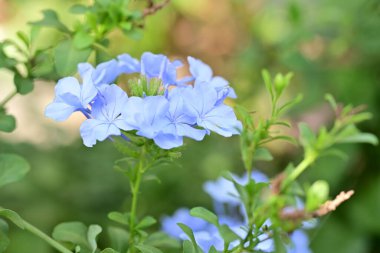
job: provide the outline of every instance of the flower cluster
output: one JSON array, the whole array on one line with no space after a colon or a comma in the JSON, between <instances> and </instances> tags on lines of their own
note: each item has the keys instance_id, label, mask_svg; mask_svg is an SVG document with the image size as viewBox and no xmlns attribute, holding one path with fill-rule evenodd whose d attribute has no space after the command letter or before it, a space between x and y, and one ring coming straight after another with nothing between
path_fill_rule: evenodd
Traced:
<instances>
[{"instance_id":1,"label":"flower cluster","mask_svg":"<svg viewBox=\"0 0 380 253\"><path fill-rule=\"evenodd\" d=\"M224 178L219 178L218 180L206 182L203 188L213 199L215 208L215 212L218 216L220 224L225 224L243 240L247 235L248 218L246 217L246 213L240 199L239 193L232 182ZM164 217L162 220L162 230L171 236L183 240L189 239L186 234L182 232L180 228L177 224L182 223L187 225L193 230L196 241L200 248L205 252L209 252L210 247L214 246L216 250L223 251L225 245L224 241L216 227L199 218L191 216L189 210L185 208L180 208L170 217ZM309 240L305 232L299 229L293 232L290 236L291 243L287 248L287 253L310 253L309 244ZM268 234L263 231L258 237L259 242L254 249L260 252L273 252L275 249L275 244L273 239ZM268 182L268 178L260 172L255 171L251 174L251 178L257 183ZM248 183L248 176L238 177L233 175L234 180L239 184L244 185ZM240 240L236 240L229 245L230 249L240 244ZM265 223L266 227L270 227L271 223L268 219Z\"/></svg>"},{"instance_id":2,"label":"flower cluster","mask_svg":"<svg viewBox=\"0 0 380 253\"><path fill-rule=\"evenodd\" d=\"M78 111L84 114L87 118L80 127L81 136L85 145L89 147L112 136L124 136L123 131L134 131L137 135L152 139L160 148L169 149L183 145L183 137L188 137L199 141L212 131L226 137L239 133L242 127L240 121L238 121L232 108L224 103L226 97L236 98L236 94L227 81L221 77L213 75L211 68L200 60L190 57L188 59L190 76L177 80L177 69L183 65L180 61L170 61L165 55L158 55L146 52L142 56L140 61L127 54L120 55L115 59L102 63L95 67L87 63L78 64L78 71L83 81L81 85L75 77L67 77L60 80L55 89L56 96L53 102L48 105L45 112L46 116L58 121L66 120L72 113ZM129 84L132 97L128 95L122 88L113 83L122 74L130 75ZM133 78L138 74L139 78Z\"/></svg>"}]
</instances>

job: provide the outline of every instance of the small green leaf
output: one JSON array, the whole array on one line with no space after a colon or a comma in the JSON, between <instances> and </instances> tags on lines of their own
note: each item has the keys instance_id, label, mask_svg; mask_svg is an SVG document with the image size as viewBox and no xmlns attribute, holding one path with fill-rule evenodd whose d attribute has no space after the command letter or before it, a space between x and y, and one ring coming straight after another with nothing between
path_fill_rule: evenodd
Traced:
<instances>
[{"instance_id":1,"label":"small green leaf","mask_svg":"<svg viewBox=\"0 0 380 253\"><path fill-rule=\"evenodd\" d=\"M314 182L312 186L308 189L307 193L306 206L306 210L309 211L313 211L316 209L327 200L329 192L329 186L327 182L322 180L317 180L319 181Z\"/></svg>"},{"instance_id":2,"label":"small green leaf","mask_svg":"<svg viewBox=\"0 0 380 253\"><path fill-rule=\"evenodd\" d=\"M150 216L147 216L145 217L137 224L136 229L141 229L149 227L153 225L157 222L154 218Z\"/></svg>"},{"instance_id":3,"label":"small green leaf","mask_svg":"<svg viewBox=\"0 0 380 253\"><path fill-rule=\"evenodd\" d=\"M6 248L7 249L10 242L10 241L7 235L4 231L0 230L0 253L6 252Z\"/></svg>"},{"instance_id":4,"label":"small green leaf","mask_svg":"<svg viewBox=\"0 0 380 253\"><path fill-rule=\"evenodd\" d=\"M0 43L0 68L6 68L11 69L16 66L17 62L15 59L11 58L10 58L5 54L4 49L4 44L2 43Z\"/></svg>"},{"instance_id":5,"label":"small green leaf","mask_svg":"<svg viewBox=\"0 0 380 253\"><path fill-rule=\"evenodd\" d=\"M219 253L213 245L212 248L211 246L208 252L209 253Z\"/></svg>"},{"instance_id":6,"label":"small green leaf","mask_svg":"<svg viewBox=\"0 0 380 253\"><path fill-rule=\"evenodd\" d=\"M309 147L313 147L316 141L316 137L314 133L307 124L303 123L301 123L299 124L300 136L300 141L303 147L304 146L305 148Z\"/></svg>"},{"instance_id":7,"label":"small green leaf","mask_svg":"<svg viewBox=\"0 0 380 253\"><path fill-rule=\"evenodd\" d=\"M0 154L0 186L1 186L14 182L18 181L23 178L30 169L30 167L27 161L22 157L18 155L14 154Z\"/></svg>"},{"instance_id":8,"label":"small green leaf","mask_svg":"<svg viewBox=\"0 0 380 253\"><path fill-rule=\"evenodd\" d=\"M114 250L114 249L111 248L107 248L103 250L102 249L101 253L121 253L119 252Z\"/></svg>"},{"instance_id":9,"label":"small green leaf","mask_svg":"<svg viewBox=\"0 0 380 253\"><path fill-rule=\"evenodd\" d=\"M28 23L34 26L41 26L54 28L62 32L66 33L70 33L70 30L60 21L58 16L56 12L54 10L48 9L42 11L43 15L43 16L42 20Z\"/></svg>"},{"instance_id":10,"label":"small green leaf","mask_svg":"<svg viewBox=\"0 0 380 253\"><path fill-rule=\"evenodd\" d=\"M17 33L17 37L23 42L26 47L29 47L30 43L29 37L27 36L25 32L19 31Z\"/></svg>"},{"instance_id":11,"label":"small green leaf","mask_svg":"<svg viewBox=\"0 0 380 253\"><path fill-rule=\"evenodd\" d=\"M188 241L187 245L185 245L186 240L183 245L184 247L184 253L191 252L199 253L198 246L196 242L194 234L191 228L186 225L181 223L177 223L177 224L182 230L189 238L191 241L192 242ZM190 247L189 245L190 242Z\"/></svg>"},{"instance_id":12,"label":"small green leaf","mask_svg":"<svg viewBox=\"0 0 380 253\"><path fill-rule=\"evenodd\" d=\"M128 213L112 212L108 214L108 218L111 220L121 224L126 225L128 226L130 221L130 214Z\"/></svg>"},{"instance_id":13,"label":"small green leaf","mask_svg":"<svg viewBox=\"0 0 380 253\"><path fill-rule=\"evenodd\" d=\"M107 231L111 242L111 244L110 246L114 249L119 252L127 252L129 241L130 236L128 232L124 229L117 227L109 227Z\"/></svg>"},{"instance_id":14,"label":"small green leaf","mask_svg":"<svg viewBox=\"0 0 380 253\"><path fill-rule=\"evenodd\" d=\"M145 253L162 253L162 251L154 247L148 245L140 244L135 246L140 252Z\"/></svg>"},{"instance_id":15,"label":"small green leaf","mask_svg":"<svg viewBox=\"0 0 380 253\"><path fill-rule=\"evenodd\" d=\"M196 252L194 247L191 241L187 240L186 239L183 243L183 253L194 253Z\"/></svg>"},{"instance_id":16,"label":"small green leaf","mask_svg":"<svg viewBox=\"0 0 380 253\"><path fill-rule=\"evenodd\" d=\"M131 22L123 22L120 24L120 28L121 27L123 31L127 31L127 32L131 30L133 26Z\"/></svg>"},{"instance_id":17,"label":"small green leaf","mask_svg":"<svg viewBox=\"0 0 380 253\"><path fill-rule=\"evenodd\" d=\"M267 90L269 92L272 102L274 99L274 94L273 90L272 83L270 75L268 71L264 69L263 71L262 69L262 77Z\"/></svg>"},{"instance_id":18,"label":"small green leaf","mask_svg":"<svg viewBox=\"0 0 380 253\"><path fill-rule=\"evenodd\" d=\"M97 248L97 244L96 239L98 235L102 232L102 228L98 225L94 224L96 225L90 225L88 229L87 235L87 239L90 245L92 252L93 253L95 252Z\"/></svg>"},{"instance_id":19,"label":"small green leaf","mask_svg":"<svg viewBox=\"0 0 380 253\"><path fill-rule=\"evenodd\" d=\"M16 127L16 121L14 117L15 116L10 115L6 115L0 112L0 131L6 132L10 133L9 132L15 131L14 130Z\"/></svg>"},{"instance_id":20,"label":"small green leaf","mask_svg":"<svg viewBox=\"0 0 380 253\"><path fill-rule=\"evenodd\" d=\"M331 107L332 107L334 111L336 111L338 107L335 99L331 94L325 94L325 98L329 103Z\"/></svg>"},{"instance_id":21,"label":"small green leaf","mask_svg":"<svg viewBox=\"0 0 380 253\"><path fill-rule=\"evenodd\" d=\"M19 227L19 228L24 229L25 226L24 223L23 219L15 212L11 210L2 208L0 206L0 216L1 216L9 220Z\"/></svg>"},{"instance_id":22,"label":"small green leaf","mask_svg":"<svg viewBox=\"0 0 380 253\"><path fill-rule=\"evenodd\" d=\"M82 250L86 248L90 250L90 246L88 242L87 237L88 230L86 226L82 223L80 222L65 222L67 223L62 223L56 226L53 231L52 235L54 239L59 241L71 243L75 246L77 245L81 246Z\"/></svg>"},{"instance_id":23,"label":"small green leaf","mask_svg":"<svg viewBox=\"0 0 380 253\"><path fill-rule=\"evenodd\" d=\"M55 49L54 53L55 57L55 66L57 73L61 76L68 76L76 72L78 63L86 62L92 51L90 48L82 49L81 50L76 48L72 40L68 39L70 40L65 40L58 44L58 45Z\"/></svg>"},{"instance_id":24,"label":"small green leaf","mask_svg":"<svg viewBox=\"0 0 380 253\"><path fill-rule=\"evenodd\" d=\"M163 232L156 232L151 234L150 234L146 240L145 239L144 244L160 248L162 247L173 248L180 248L180 244L179 241L171 237Z\"/></svg>"},{"instance_id":25,"label":"small green leaf","mask_svg":"<svg viewBox=\"0 0 380 253\"><path fill-rule=\"evenodd\" d=\"M75 47L78 49L84 49L89 47L93 44L95 40L88 32L83 31L79 31L75 33L73 42L74 42Z\"/></svg>"},{"instance_id":26,"label":"small green leaf","mask_svg":"<svg viewBox=\"0 0 380 253\"><path fill-rule=\"evenodd\" d=\"M17 92L22 95L24 95L30 93L34 88L34 83L32 79L23 77L19 73L15 73L14 78L14 82L16 86Z\"/></svg>"},{"instance_id":27,"label":"small green leaf","mask_svg":"<svg viewBox=\"0 0 380 253\"><path fill-rule=\"evenodd\" d=\"M269 161L273 160L273 156L271 154L268 149L264 148L258 148L255 153L254 155L254 159L257 160L265 161Z\"/></svg>"},{"instance_id":28,"label":"small green leaf","mask_svg":"<svg viewBox=\"0 0 380 253\"><path fill-rule=\"evenodd\" d=\"M218 227L219 232L223 239L225 243L230 243L237 240L238 240L242 239L226 225L222 225Z\"/></svg>"},{"instance_id":29,"label":"small green leaf","mask_svg":"<svg viewBox=\"0 0 380 253\"><path fill-rule=\"evenodd\" d=\"M210 211L202 207L195 207L190 210L190 215L200 218L216 226L220 225L219 224L218 219L216 215Z\"/></svg>"}]
</instances>

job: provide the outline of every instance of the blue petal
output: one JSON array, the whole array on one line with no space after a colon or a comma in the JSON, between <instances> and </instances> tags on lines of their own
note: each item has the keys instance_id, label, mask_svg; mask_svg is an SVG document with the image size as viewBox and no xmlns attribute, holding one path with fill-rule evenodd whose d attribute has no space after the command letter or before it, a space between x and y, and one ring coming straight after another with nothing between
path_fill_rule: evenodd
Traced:
<instances>
[{"instance_id":1,"label":"blue petal","mask_svg":"<svg viewBox=\"0 0 380 253\"><path fill-rule=\"evenodd\" d=\"M80 96L81 90L80 85L77 79L73 77L66 77L59 80L55 88L55 92L57 97L59 97L64 94L67 93L71 94L79 98Z\"/></svg>"},{"instance_id":2,"label":"blue petal","mask_svg":"<svg viewBox=\"0 0 380 253\"><path fill-rule=\"evenodd\" d=\"M67 119L76 109L76 107L69 105L65 103L59 102L53 102L47 106L45 110L45 116L57 121L63 121Z\"/></svg>"},{"instance_id":3,"label":"blue petal","mask_svg":"<svg viewBox=\"0 0 380 253\"><path fill-rule=\"evenodd\" d=\"M119 135L121 134L120 129L115 126L114 124L95 119L89 119L85 121L81 124L80 130L81 136L85 145L89 147L91 147L96 144L96 141L103 141L107 138L112 135Z\"/></svg>"},{"instance_id":4,"label":"blue petal","mask_svg":"<svg viewBox=\"0 0 380 253\"><path fill-rule=\"evenodd\" d=\"M176 125L177 133L180 136L185 136L193 139L199 141L203 140L205 135L206 135L206 131L201 129L197 129L190 126L186 124L178 124Z\"/></svg>"},{"instance_id":5,"label":"blue petal","mask_svg":"<svg viewBox=\"0 0 380 253\"><path fill-rule=\"evenodd\" d=\"M170 149L184 145L183 144L183 137L174 135L172 134L166 134L160 133L162 134L159 134L155 137L153 139L157 146L158 145L160 148L165 149Z\"/></svg>"},{"instance_id":6,"label":"blue petal","mask_svg":"<svg viewBox=\"0 0 380 253\"><path fill-rule=\"evenodd\" d=\"M119 62L118 68L119 68L120 73L131 74L140 72L140 62L136 59L132 57L128 54L122 54L117 57Z\"/></svg>"},{"instance_id":7,"label":"blue petal","mask_svg":"<svg viewBox=\"0 0 380 253\"><path fill-rule=\"evenodd\" d=\"M190 72L195 79L201 81L207 81L207 82L211 80L213 74L212 70L209 65L206 64L200 60L189 56L188 59L189 64L189 68Z\"/></svg>"}]
</instances>

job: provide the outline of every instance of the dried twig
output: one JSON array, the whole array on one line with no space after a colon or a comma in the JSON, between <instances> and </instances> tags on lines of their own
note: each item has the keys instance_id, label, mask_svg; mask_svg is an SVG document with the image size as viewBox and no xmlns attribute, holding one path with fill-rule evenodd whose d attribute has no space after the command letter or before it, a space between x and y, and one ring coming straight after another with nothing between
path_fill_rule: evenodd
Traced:
<instances>
[{"instance_id":1,"label":"dried twig","mask_svg":"<svg viewBox=\"0 0 380 253\"><path fill-rule=\"evenodd\" d=\"M292 211L285 211L280 214L281 219L286 220L294 220L296 221L319 217L323 216L335 210L340 205L347 200L354 194L354 190L351 190L347 192L342 191L341 193L337 195L335 199L327 201L319 207L319 209L315 211L310 213L305 211L304 209L296 209Z\"/></svg>"},{"instance_id":2,"label":"dried twig","mask_svg":"<svg viewBox=\"0 0 380 253\"><path fill-rule=\"evenodd\" d=\"M162 3L154 4L153 1L149 0L148 3L148 8L144 9L143 12L143 17L145 17L149 15L151 15L155 13L169 4L170 0L164 0Z\"/></svg>"}]
</instances>

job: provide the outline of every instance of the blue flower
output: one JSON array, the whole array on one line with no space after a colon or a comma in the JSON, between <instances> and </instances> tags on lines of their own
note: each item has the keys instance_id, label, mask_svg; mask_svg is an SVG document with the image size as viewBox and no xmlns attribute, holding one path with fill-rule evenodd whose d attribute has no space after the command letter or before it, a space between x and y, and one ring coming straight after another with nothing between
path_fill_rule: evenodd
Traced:
<instances>
[{"instance_id":1,"label":"blue flower","mask_svg":"<svg viewBox=\"0 0 380 253\"><path fill-rule=\"evenodd\" d=\"M94 84L96 87L100 87L103 85L108 85L114 82L121 73L119 69L118 62L114 59L111 60L97 65L95 69L91 64L87 63L82 63L78 64L78 70L79 74L83 77L86 73L91 72L91 76Z\"/></svg>"},{"instance_id":2,"label":"blue flower","mask_svg":"<svg viewBox=\"0 0 380 253\"><path fill-rule=\"evenodd\" d=\"M46 116L53 119L57 121L63 121L67 119L72 113L76 111L80 111L88 117L89 107L90 104L96 96L98 92L93 83L90 77L90 71L88 74L84 76L83 85L80 85L77 79L73 77L67 77L59 80L55 88L55 93L56 95L54 101L48 105L45 111Z\"/></svg>"},{"instance_id":3,"label":"blue flower","mask_svg":"<svg viewBox=\"0 0 380 253\"><path fill-rule=\"evenodd\" d=\"M184 90L181 95L184 101L185 107L187 114L196 117L197 121L197 125L209 131L213 131L225 137L229 137L234 134L238 134L242 127L241 122L237 120L236 116L232 108L224 104L217 104L218 99L216 90L214 89L206 83L197 83L193 88L181 87L175 88Z\"/></svg>"},{"instance_id":4,"label":"blue flower","mask_svg":"<svg viewBox=\"0 0 380 253\"><path fill-rule=\"evenodd\" d=\"M120 129L127 131L134 128L126 122L123 116L123 111L125 110L125 106L128 100L127 94L119 87L114 84L103 88L100 94L92 105L92 112L91 114L92 118L84 121L79 130L85 146L92 147L97 141L102 141L110 136L115 135L115 136L122 135Z\"/></svg>"},{"instance_id":5,"label":"blue flower","mask_svg":"<svg viewBox=\"0 0 380 253\"><path fill-rule=\"evenodd\" d=\"M217 104L222 103L226 97L237 98L235 91L229 85L228 81L223 78L219 76L213 76L213 72L209 65L206 64L200 60L189 56L188 59L190 73L191 73L195 81L195 85L198 83L206 82L207 83L216 90L217 94Z\"/></svg>"}]
</instances>

